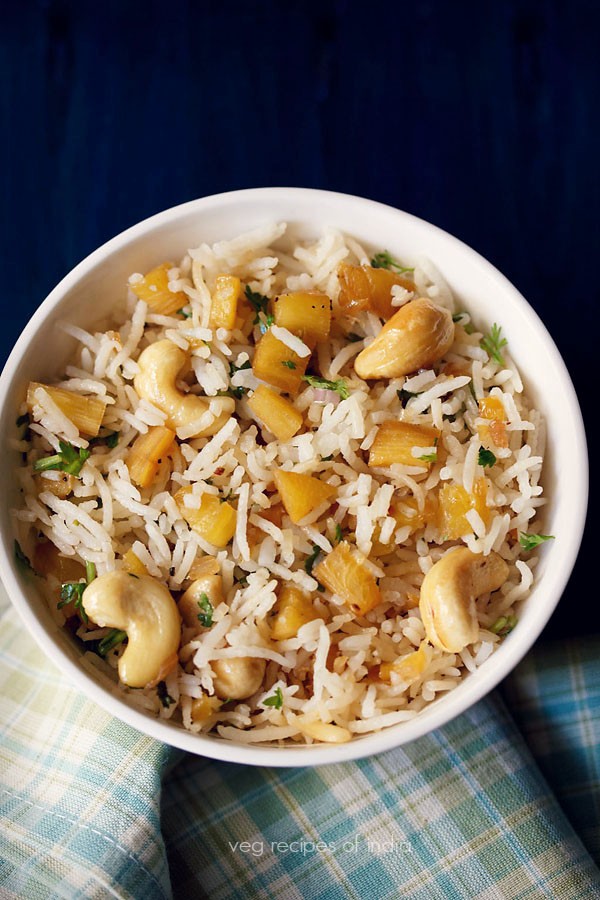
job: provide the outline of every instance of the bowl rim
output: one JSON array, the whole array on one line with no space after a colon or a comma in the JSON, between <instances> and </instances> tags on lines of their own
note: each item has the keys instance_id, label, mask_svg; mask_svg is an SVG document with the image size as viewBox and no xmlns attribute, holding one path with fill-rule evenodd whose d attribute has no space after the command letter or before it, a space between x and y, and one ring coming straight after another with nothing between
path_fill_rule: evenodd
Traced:
<instances>
[{"instance_id":1,"label":"bowl rim","mask_svg":"<svg viewBox=\"0 0 600 900\"><path fill-rule=\"evenodd\" d=\"M400 217L450 244L458 252L469 257L472 264L494 279L527 319L530 327L537 332L549 355L568 398L573 427L572 438L576 472L574 476L576 509L572 528L561 548L562 564L559 577L553 582L551 594L522 635L517 629L507 637L493 655L494 665L479 667L476 678L466 676L458 687L444 696L441 706L436 700L411 720L338 745L270 746L237 743L211 735L191 733L175 723L149 715L104 688L88 671L69 658L54 639L48 640L48 632L31 607L19 582L12 550L14 535L2 534L0 538L0 575L8 596L41 649L79 690L116 718L161 742L198 755L226 762L283 767L318 765L361 758L406 744L444 725L488 694L518 663L536 641L559 601L573 569L584 532L589 484L587 447L583 420L577 396L565 363L542 320L513 284L491 263L471 247L447 231L412 214L383 203L351 194L300 187L265 187L223 192L198 198L163 210L127 228L94 250L64 276L37 308L17 340L0 376L0 411L11 397L11 389L23 355L40 326L72 287L91 270L137 239L190 213L201 215L211 207L252 200L258 204L286 200L293 206L294 198L311 199L316 207L321 200Z\"/></svg>"}]
</instances>

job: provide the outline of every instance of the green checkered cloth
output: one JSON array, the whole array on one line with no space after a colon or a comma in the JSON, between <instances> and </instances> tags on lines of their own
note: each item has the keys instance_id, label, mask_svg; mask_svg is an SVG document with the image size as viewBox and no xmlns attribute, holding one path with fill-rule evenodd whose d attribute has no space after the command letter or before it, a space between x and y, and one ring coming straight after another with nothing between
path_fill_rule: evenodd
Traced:
<instances>
[{"instance_id":1,"label":"green checkered cloth","mask_svg":"<svg viewBox=\"0 0 600 900\"><path fill-rule=\"evenodd\" d=\"M2 594L0 629L0 897L34 900L47 897L82 898L265 898L311 900L410 898L421 900L480 898L600 898L598 789L600 733L599 642L543 647L529 656L504 687L506 705L499 691L438 731L403 748L354 763L282 770L222 764L174 751L115 720L76 691L40 653Z\"/></svg>"}]
</instances>

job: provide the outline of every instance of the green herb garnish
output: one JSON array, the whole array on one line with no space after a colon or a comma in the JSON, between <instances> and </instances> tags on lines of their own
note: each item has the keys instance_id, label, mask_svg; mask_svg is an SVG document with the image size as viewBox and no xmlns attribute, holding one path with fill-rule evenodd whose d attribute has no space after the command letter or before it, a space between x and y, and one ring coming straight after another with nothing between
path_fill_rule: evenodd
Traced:
<instances>
[{"instance_id":1,"label":"green herb garnish","mask_svg":"<svg viewBox=\"0 0 600 900\"><path fill-rule=\"evenodd\" d=\"M342 529L339 523L336 523L334 538L335 542L338 544L342 541L343 537L343 534Z\"/></svg>"},{"instance_id":2,"label":"green herb garnish","mask_svg":"<svg viewBox=\"0 0 600 900\"><path fill-rule=\"evenodd\" d=\"M307 574L311 575L312 571L317 559L321 552L321 548L316 545L314 545L311 553L306 559L304 563L304 568Z\"/></svg>"},{"instance_id":3,"label":"green herb garnish","mask_svg":"<svg viewBox=\"0 0 600 900\"><path fill-rule=\"evenodd\" d=\"M181 315L184 319L191 318L192 314L191 310L189 311L188 312L186 307L183 307L177 310L177 314Z\"/></svg>"},{"instance_id":4,"label":"green herb garnish","mask_svg":"<svg viewBox=\"0 0 600 900\"><path fill-rule=\"evenodd\" d=\"M175 700L168 694L167 687L165 681L160 681L157 686L157 695L161 703L164 708L169 708L172 703L175 703Z\"/></svg>"},{"instance_id":5,"label":"green herb garnish","mask_svg":"<svg viewBox=\"0 0 600 900\"><path fill-rule=\"evenodd\" d=\"M415 268L403 266L392 257L389 251L385 250L376 254L371 260L371 266L374 268L395 269L398 273L413 272Z\"/></svg>"},{"instance_id":6,"label":"green herb garnish","mask_svg":"<svg viewBox=\"0 0 600 900\"><path fill-rule=\"evenodd\" d=\"M29 559L23 551L18 541L16 539L14 542L14 551L16 560L20 564L25 568L33 572L35 571Z\"/></svg>"},{"instance_id":7,"label":"green herb garnish","mask_svg":"<svg viewBox=\"0 0 600 900\"><path fill-rule=\"evenodd\" d=\"M499 617L489 629L493 633L502 636L507 634L514 629L518 621L517 617L513 615Z\"/></svg>"},{"instance_id":8,"label":"green herb garnish","mask_svg":"<svg viewBox=\"0 0 600 900\"><path fill-rule=\"evenodd\" d=\"M544 542L551 539L555 539L555 535L530 534L522 532L519 535L519 542L524 551L530 551L534 549Z\"/></svg>"},{"instance_id":9,"label":"green herb garnish","mask_svg":"<svg viewBox=\"0 0 600 900\"><path fill-rule=\"evenodd\" d=\"M230 377L234 375L237 371L247 370L251 368L251 363L249 359L244 362L239 366L230 361L229 369L229 373Z\"/></svg>"},{"instance_id":10,"label":"green herb garnish","mask_svg":"<svg viewBox=\"0 0 600 900\"><path fill-rule=\"evenodd\" d=\"M434 453L424 454L416 458L425 462L437 462L437 452L432 452Z\"/></svg>"},{"instance_id":11,"label":"green herb garnish","mask_svg":"<svg viewBox=\"0 0 600 900\"><path fill-rule=\"evenodd\" d=\"M261 334L265 334L274 322L275 320L273 314L269 314L265 317L259 316L259 328Z\"/></svg>"},{"instance_id":12,"label":"green herb garnish","mask_svg":"<svg viewBox=\"0 0 600 900\"><path fill-rule=\"evenodd\" d=\"M330 455L323 457L321 457L321 460L324 461L329 461L333 460L334 457L333 454L330 454Z\"/></svg>"},{"instance_id":13,"label":"green herb garnish","mask_svg":"<svg viewBox=\"0 0 600 900\"><path fill-rule=\"evenodd\" d=\"M267 309L269 300L266 296L252 290L249 285L246 285L245 290L245 294L246 298L256 313L256 315L253 324L259 324L260 320L260 313L267 315Z\"/></svg>"},{"instance_id":14,"label":"green herb garnish","mask_svg":"<svg viewBox=\"0 0 600 900\"><path fill-rule=\"evenodd\" d=\"M57 608L61 609L72 602L75 609L79 612L84 623L88 624L88 618L82 602L84 592L87 586L86 582L69 582L61 584L60 600L57 604Z\"/></svg>"},{"instance_id":15,"label":"green herb garnish","mask_svg":"<svg viewBox=\"0 0 600 900\"><path fill-rule=\"evenodd\" d=\"M53 470L58 470L66 472L73 475L78 476L84 464L90 455L89 449L76 448L68 442L60 441L59 444L60 450L57 454L37 460L33 465L33 471L38 472Z\"/></svg>"},{"instance_id":16,"label":"green herb garnish","mask_svg":"<svg viewBox=\"0 0 600 900\"><path fill-rule=\"evenodd\" d=\"M334 391L338 393L342 400L348 399L350 395L347 385L346 380L342 378L335 381L330 381L317 376L305 375L302 378L312 387L318 389L322 389Z\"/></svg>"},{"instance_id":17,"label":"green herb garnish","mask_svg":"<svg viewBox=\"0 0 600 900\"><path fill-rule=\"evenodd\" d=\"M198 619L203 627L211 627L213 623L213 616L214 608L207 594L202 591L198 604L201 611L198 615Z\"/></svg>"},{"instance_id":18,"label":"green herb garnish","mask_svg":"<svg viewBox=\"0 0 600 900\"><path fill-rule=\"evenodd\" d=\"M492 358L500 365L504 366L505 362L500 350L507 345L507 340L501 337L501 327L494 323L489 334L484 336L480 341L480 345L488 354Z\"/></svg>"},{"instance_id":19,"label":"green herb garnish","mask_svg":"<svg viewBox=\"0 0 600 900\"><path fill-rule=\"evenodd\" d=\"M362 336L356 333L352 332L346 335L348 341L352 343L364 340L364 336Z\"/></svg>"},{"instance_id":20,"label":"green herb garnish","mask_svg":"<svg viewBox=\"0 0 600 900\"><path fill-rule=\"evenodd\" d=\"M274 695L267 698L263 700L263 706L273 707L278 710L282 708L283 702L283 696L281 688L278 686L275 691Z\"/></svg>"},{"instance_id":21,"label":"green herb garnish","mask_svg":"<svg viewBox=\"0 0 600 900\"><path fill-rule=\"evenodd\" d=\"M480 446L478 456L478 464L484 468L489 467L489 468L493 467L497 460L495 454L491 451L486 449L482 446Z\"/></svg>"},{"instance_id":22,"label":"green herb garnish","mask_svg":"<svg viewBox=\"0 0 600 900\"><path fill-rule=\"evenodd\" d=\"M419 395L415 393L402 389L396 392L399 399L403 408L405 408L409 400Z\"/></svg>"},{"instance_id":23,"label":"green herb garnish","mask_svg":"<svg viewBox=\"0 0 600 900\"><path fill-rule=\"evenodd\" d=\"M89 584L96 578L96 567L94 563L87 560L85 565L86 571L86 583Z\"/></svg>"},{"instance_id":24,"label":"green herb garnish","mask_svg":"<svg viewBox=\"0 0 600 900\"><path fill-rule=\"evenodd\" d=\"M99 655L106 656L110 650L117 646L125 640L126 640L127 636L126 632L116 629L112 629L105 637L100 640L97 646L97 651Z\"/></svg>"},{"instance_id":25,"label":"green herb garnish","mask_svg":"<svg viewBox=\"0 0 600 900\"><path fill-rule=\"evenodd\" d=\"M295 370L296 368L296 364L294 361L290 360L284 360L280 363L284 366L290 369Z\"/></svg>"},{"instance_id":26,"label":"green herb garnish","mask_svg":"<svg viewBox=\"0 0 600 900\"><path fill-rule=\"evenodd\" d=\"M217 396L228 396L233 398L237 400L241 400L244 395L249 392L249 388L240 386L238 387L231 387L226 390L222 390L217 392Z\"/></svg>"}]
</instances>

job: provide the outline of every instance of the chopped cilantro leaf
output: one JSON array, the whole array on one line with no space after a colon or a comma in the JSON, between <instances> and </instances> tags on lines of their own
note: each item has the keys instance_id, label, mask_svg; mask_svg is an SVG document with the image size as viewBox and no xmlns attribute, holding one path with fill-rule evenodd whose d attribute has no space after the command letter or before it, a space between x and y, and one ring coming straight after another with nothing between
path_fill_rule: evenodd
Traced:
<instances>
[{"instance_id":1,"label":"chopped cilantro leaf","mask_svg":"<svg viewBox=\"0 0 600 900\"><path fill-rule=\"evenodd\" d=\"M414 268L404 266L395 260L387 250L385 250L376 254L371 260L371 266L374 268L378 268L393 269L399 273L413 272Z\"/></svg>"},{"instance_id":2,"label":"chopped cilantro leaf","mask_svg":"<svg viewBox=\"0 0 600 900\"><path fill-rule=\"evenodd\" d=\"M211 627L213 623L213 616L214 608L207 594L203 592L200 595L200 600L198 601L198 605L201 611L198 615L198 619L203 627Z\"/></svg>"},{"instance_id":3,"label":"chopped cilantro leaf","mask_svg":"<svg viewBox=\"0 0 600 900\"><path fill-rule=\"evenodd\" d=\"M94 563L87 560L85 565L86 571L86 583L89 584L96 578L96 567Z\"/></svg>"},{"instance_id":4,"label":"chopped cilantro leaf","mask_svg":"<svg viewBox=\"0 0 600 900\"><path fill-rule=\"evenodd\" d=\"M73 475L78 476L84 464L90 455L89 449L76 448L68 442L60 441L59 444L60 450L57 454L37 460L33 466L33 470L37 472L52 470L58 470L66 472Z\"/></svg>"},{"instance_id":5,"label":"chopped cilantro leaf","mask_svg":"<svg viewBox=\"0 0 600 900\"><path fill-rule=\"evenodd\" d=\"M501 616L490 626L489 630L493 633L502 636L507 634L514 629L518 621L517 617L513 615Z\"/></svg>"},{"instance_id":6,"label":"chopped cilantro leaf","mask_svg":"<svg viewBox=\"0 0 600 900\"><path fill-rule=\"evenodd\" d=\"M125 640L126 640L127 636L126 632L116 629L112 629L106 636L99 641L97 648L97 652L102 656L106 656L110 650L117 646Z\"/></svg>"},{"instance_id":7,"label":"chopped cilantro leaf","mask_svg":"<svg viewBox=\"0 0 600 900\"><path fill-rule=\"evenodd\" d=\"M238 371L246 370L251 368L251 364L250 360L247 360L238 366L231 361L229 368L229 373L230 377L234 375Z\"/></svg>"},{"instance_id":8,"label":"chopped cilantro leaf","mask_svg":"<svg viewBox=\"0 0 600 900\"><path fill-rule=\"evenodd\" d=\"M60 600L57 604L57 608L60 609L73 602L74 608L79 612L84 623L88 624L88 617L82 603L83 594L87 586L86 582L69 582L61 584Z\"/></svg>"},{"instance_id":9,"label":"chopped cilantro leaf","mask_svg":"<svg viewBox=\"0 0 600 900\"><path fill-rule=\"evenodd\" d=\"M484 336L480 341L480 345L488 354L492 358L500 365L504 366L505 362L500 350L507 345L507 340L501 337L501 327L494 323L489 334Z\"/></svg>"},{"instance_id":10,"label":"chopped cilantro leaf","mask_svg":"<svg viewBox=\"0 0 600 900\"><path fill-rule=\"evenodd\" d=\"M335 542L339 544L342 540L343 539L343 535L341 527L339 523L337 523L335 528L335 532L334 537Z\"/></svg>"},{"instance_id":11,"label":"chopped cilantro leaf","mask_svg":"<svg viewBox=\"0 0 600 900\"><path fill-rule=\"evenodd\" d=\"M304 568L307 574L311 575L312 571L317 559L321 552L321 548L316 545L314 545L311 553L306 559L304 563Z\"/></svg>"},{"instance_id":12,"label":"chopped cilantro leaf","mask_svg":"<svg viewBox=\"0 0 600 900\"><path fill-rule=\"evenodd\" d=\"M480 446L478 454L478 464L484 468L487 467L493 467L497 460L495 454L491 451L486 449L482 446Z\"/></svg>"},{"instance_id":13,"label":"chopped cilantro leaf","mask_svg":"<svg viewBox=\"0 0 600 900\"><path fill-rule=\"evenodd\" d=\"M431 452L433 453L424 454L418 457L417 458L422 461L427 462L433 462L437 461L437 452Z\"/></svg>"},{"instance_id":14,"label":"chopped cilantro leaf","mask_svg":"<svg viewBox=\"0 0 600 900\"><path fill-rule=\"evenodd\" d=\"M177 314L181 315L181 316L186 319L192 317L192 313L190 308L189 312L187 307L183 307L177 310Z\"/></svg>"},{"instance_id":15,"label":"chopped cilantro leaf","mask_svg":"<svg viewBox=\"0 0 600 900\"><path fill-rule=\"evenodd\" d=\"M356 342L364 340L364 337L356 333L352 332L351 332L346 335L346 336L349 342L353 343Z\"/></svg>"},{"instance_id":16,"label":"chopped cilantro leaf","mask_svg":"<svg viewBox=\"0 0 600 900\"><path fill-rule=\"evenodd\" d=\"M555 539L555 535L530 534L522 532L519 535L519 542L524 551L530 551L536 548L542 543L551 539Z\"/></svg>"},{"instance_id":17,"label":"chopped cilantro leaf","mask_svg":"<svg viewBox=\"0 0 600 900\"><path fill-rule=\"evenodd\" d=\"M284 366L290 369L295 370L296 368L296 364L294 361L290 360L284 360L280 363Z\"/></svg>"},{"instance_id":18,"label":"chopped cilantro leaf","mask_svg":"<svg viewBox=\"0 0 600 900\"><path fill-rule=\"evenodd\" d=\"M405 408L409 400L419 395L415 393L402 389L396 392L399 399L403 408Z\"/></svg>"},{"instance_id":19,"label":"chopped cilantro leaf","mask_svg":"<svg viewBox=\"0 0 600 900\"><path fill-rule=\"evenodd\" d=\"M253 324L259 324L260 320L260 313L267 315L268 297L252 290L249 285L246 285L245 290L245 294L246 298L254 310L256 314Z\"/></svg>"},{"instance_id":20,"label":"chopped cilantro leaf","mask_svg":"<svg viewBox=\"0 0 600 900\"><path fill-rule=\"evenodd\" d=\"M261 314L259 317L259 327L261 334L265 334L274 322L275 320L273 315L269 314L264 317Z\"/></svg>"},{"instance_id":21,"label":"chopped cilantro leaf","mask_svg":"<svg viewBox=\"0 0 600 900\"><path fill-rule=\"evenodd\" d=\"M249 388L239 386L237 387L231 387L226 390L217 391L217 396L228 396L238 400L241 400L244 395L249 392Z\"/></svg>"},{"instance_id":22,"label":"chopped cilantro leaf","mask_svg":"<svg viewBox=\"0 0 600 900\"><path fill-rule=\"evenodd\" d=\"M175 703L175 700L168 693L165 681L160 681L157 686L157 695L161 703L164 708L169 708L172 703Z\"/></svg>"},{"instance_id":23,"label":"chopped cilantro leaf","mask_svg":"<svg viewBox=\"0 0 600 900\"><path fill-rule=\"evenodd\" d=\"M16 539L14 542L14 551L16 560L24 567L30 571L34 571L33 567L29 559L23 551L18 541Z\"/></svg>"},{"instance_id":24,"label":"chopped cilantro leaf","mask_svg":"<svg viewBox=\"0 0 600 900\"><path fill-rule=\"evenodd\" d=\"M330 455L323 457L321 457L321 460L324 461L330 461L334 459L333 454L330 454Z\"/></svg>"},{"instance_id":25,"label":"chopped cilantro leaf","mask_svg":"<svg viewBox=\"0 0 600 900\"><path fill-rule=\"evenodd\" d=\"M282 708L283 702L283 696L282 692L281 687L278 686L275 691L274 695L271 696L262 701L264 706L272 707L278 710Z\"/></svg>"},{"instance_id":26,"label":"chopped cilantro leaf","mask_svg":"<svg viewBox=\"0 0 600 900\"><path fill-rule=\"evenodd\" d=\"M347 385L346 380L342 378L335 381L330 381L320 377L308 375L304 375L303 378L310 386L314 388L334 391L338 393L342 400L346 400L350 395Z\"/></svg>"}]
</instances>

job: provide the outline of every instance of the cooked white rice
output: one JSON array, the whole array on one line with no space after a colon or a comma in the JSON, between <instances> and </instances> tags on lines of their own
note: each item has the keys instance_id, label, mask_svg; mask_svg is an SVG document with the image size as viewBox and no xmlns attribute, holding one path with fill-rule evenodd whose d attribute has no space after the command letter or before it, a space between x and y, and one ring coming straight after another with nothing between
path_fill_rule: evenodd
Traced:
<instances>
[{"instance_id":1,"label":"cooked white rice","mask_svg":"<svg viewBox=\"0 0 600 900\"><path fill-rule=\"evenodd\" d=\"M57 472L42 480L31 471L36 460L58 452L62 440L84 449L89 443L43 388L37 388L26 442L18 444L27 457L17 473L23 493L23 506L14 512L20 545L36 567L40 542L52 542L62 557L95 564L98 575L123 567L123 556L132 549L149 574L166 584L176 600L191 583L190 573L204 555L214 556L223 579L225 601L215 608L211 627L183 628L178 662L157 688L120 688L132 703L179 721L190 731L208 731L243 742L306 742L347 739L408 720L486 661L502 639L502 616L512 625L533 583L535 558L522 550L517 535L538 530L534 520L543 502L540 476L544 451L544 427L540 414L529 406L508 346L501 365L479 344L492 323L473 331L467 312L458 320L454 344L441 362L412 376L364 382L354 373L354 358L380 331L383 321L370 311L345 320L338 306L340 262L363 265L370 257L356 241L329 227L315 243L295 245L280 222L225 241L192 249L169 272L170 290L184 292L188 316L155 314L129 290L114 305L128 310L106 331L86 331L65 322L64 328L79 344L58 383L64 389L107 401L102 433L118 432L118 444L90 443L91 453L67 497L56 496L49 487ZM246 399L259 383L249 366L261 330L249 318L233 331L209 328L211 296L217 274L233 273L254 291L272 298L285 291L310 290L328 294L338 326L312 356L311 370L327 380L346 379L348 398L325 403L306 382L293 401L306 422L301 432L286 442L276 440L254 418ZM165 423L167 413L137 395L132 383L142 349L165 337L189 355L190 371L181 387L211 397L232 388L241 389L234 414L212 438L193 438L194 429L177 429L177 449L164 459L152 487L141 489L131 482L126 459L137 436ZM447 653L428 642L418 605L423 575L451 548L462 544L477 554L499 553L509 565L509 576L498 592L478 598L478 639L459 653ZM340 598L321 588L305 564L312 555L331 553L341 533L362 552L379 581L381 604L358 618ZM435 459L427 470L417 464L370 468L367 457L380 425L391 419L435 427L442 432L436 446L414 449L414 457L428 453ZM279 525L260 514L280 504L271 473L278 469L314 475L336 488L336 502L325 502L297 525L285 513ZM237 657L266 660L265 674L259 690L242 701L214 702L201 722L194 718L194 701L214 696L214 661ZM228 498L236 510L235 534L226 549L218 549L190 527L173 497L182 486L193 488L184 506L197 509L204 492ZM445 484L473 493L475 484L484 485L485 510L473 507L466 512L464 535L449 541L428 506ZM273 641L269 630L281 586L290 583L311 595L316 617L287 640ZM458 313L451 290L429 260L416 261L413 292L399 285L392 293L392 306L401 307L422 295ZM495 447L496 464L483 470L479 462L481 416L478 401L496 397L506 411L506 447ZM89 650L90 644L110 631L76 621L85 667L117 680L117 664L126 644L121 643L104 658ZM427 663L419 674L377 678L378 666L405 658L422 647ZM49 605L59 623L66 620L58 606L59 571L44 572ZM276 337L302 358L312 352L298 336L273 324ZM130 278L130 288L141 280L139 272ZM414 529L409 521L424 516Z\"/></svg>"}]
</instances>

